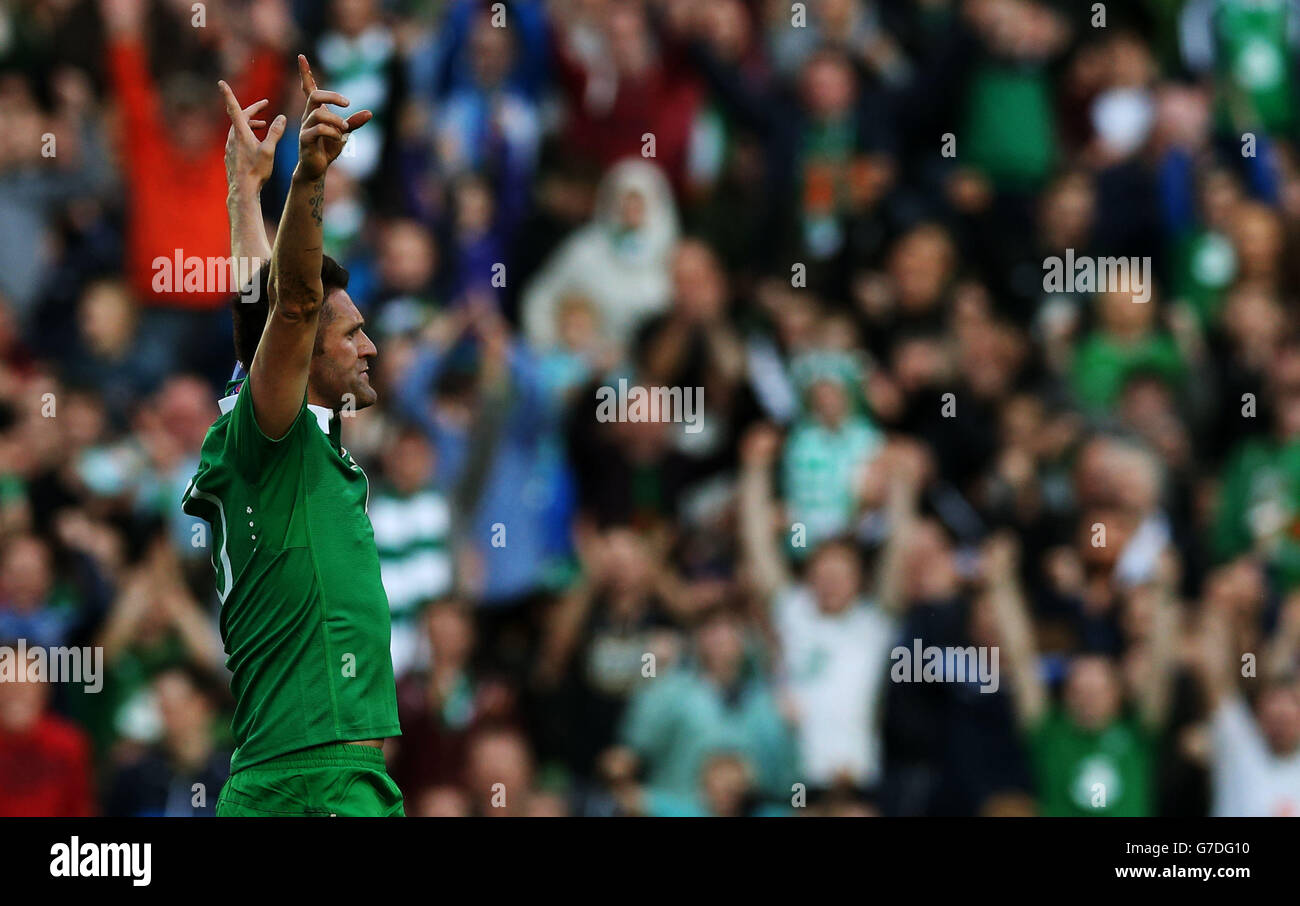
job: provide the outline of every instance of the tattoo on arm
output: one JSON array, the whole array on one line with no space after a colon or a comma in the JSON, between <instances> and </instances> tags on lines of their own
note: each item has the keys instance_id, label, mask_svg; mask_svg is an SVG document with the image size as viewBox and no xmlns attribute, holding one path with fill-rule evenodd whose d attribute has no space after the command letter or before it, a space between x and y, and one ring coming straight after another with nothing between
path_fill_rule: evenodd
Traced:
<instances>
[{"instance_id":1,"label":"tattoo on arm","mask_svg":"<svg viewBox=\"0 0 1300 906\"><path fill-rule=\"evenodd\" d=\"M321 226L323 222L323 200L324 178L315 181L313 193L309 201L311 209L311 215L316 225Z\"/></svg>"}]
</instances>

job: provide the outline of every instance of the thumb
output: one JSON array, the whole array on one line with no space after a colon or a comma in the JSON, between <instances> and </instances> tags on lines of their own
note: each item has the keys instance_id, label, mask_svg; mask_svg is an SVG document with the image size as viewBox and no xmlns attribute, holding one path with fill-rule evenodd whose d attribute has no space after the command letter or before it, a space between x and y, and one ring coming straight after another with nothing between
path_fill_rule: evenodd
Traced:
<instances>
[{"instance_id":1,"label":"thumb","mask_svg":"<svg viewBox=\"0 0 1300 906\"><path fill-rule=\"evenodd\" d=\"M282 114L277 116L268 129L267 136L263 143L264 146L268 145L273 148L286 130L287 118Z\"/></svg>"}]
</instances>

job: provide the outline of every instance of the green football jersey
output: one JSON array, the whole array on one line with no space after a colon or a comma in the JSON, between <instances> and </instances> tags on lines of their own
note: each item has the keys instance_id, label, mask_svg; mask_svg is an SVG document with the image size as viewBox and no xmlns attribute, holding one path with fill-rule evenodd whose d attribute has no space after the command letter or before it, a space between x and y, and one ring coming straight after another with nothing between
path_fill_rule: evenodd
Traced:
<instances>
[{"instance_id":1,"label":"green football jersey","mask_svg":"<svg viewBox=\"0 0 1300 906\"><path fill-rule=\"evenodd\" d=\"M1158 741L1133 715L1123 715L1099 733L1076 726L1061 707L1054 707L1029 734L1029 751L1038 781L1040 809L1048 817L1118 816L1143 817L1153 814L1156 794L1152 781Z\"/></svg>"},{"instance_id":2,"label":"green football jersey","mask_svg":"<svg viewBox=\"0 0 1300 906\"><path fill-rule=\"evenodd\" d=\"M1254 0L1242 3L1237 0L1219 0L1214 13L1215 38L1217 42L1219 114L1236 131L1263 128L1276 134L1290 131L1294 124L1295 88L1291 33L1294 26L1290 0Z\"/></svg>"},{"instance_id":3,"label":"green football jersey","mask_svg":"<svg viewBox=\"0 0 1300 906\"><path fill-rule=\"evenodd\" d=\"M325 743L400 735L390 644L390 614L369 516L367 477L339 442L339 416L322 407L304 405L285 437L272 441L256 424L249 381L245 381L237 394L221 400L221 413L204 440L199 468L183 496L183 511L207 521L212 527L212 558L221 607L220 624L236 704L232 727L236 747L231 764L232 773L281 754Z\"/></svg>"}]
</instances>

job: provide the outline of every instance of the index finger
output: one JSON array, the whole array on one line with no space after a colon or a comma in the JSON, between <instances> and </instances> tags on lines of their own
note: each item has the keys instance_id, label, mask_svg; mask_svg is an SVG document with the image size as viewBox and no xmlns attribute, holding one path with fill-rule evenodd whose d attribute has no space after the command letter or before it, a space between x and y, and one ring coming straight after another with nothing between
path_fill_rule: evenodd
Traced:
<instances>
[{"instance_id":1,"label":"index finger","mask_svg":"<svg viewBox=\"0 0 1300 906\"><path fill-rule=\"evenodd\" d=\"M229 85L223 80L219 80L218 85L223 95L227 113L234 129L248 137L252 137L252 132L247 123L247 119L244 115L239 103Z\"/></svg>"},{"instance_id":2,"label":"index finger","mask_svg":"<svg viewBox=\"0 0 1300 906\"><path fill-rule=\"evenodd\" d=\"M342 107L346 107L350 106L350 101L345 97L337 92L323 89L316 89L309 94L307 100L307 105L311 109L327 104L330 104Z\"/></svg>"},{"instance_id":3,"label":"index finger","mask_svg":"<svg viewBox=\"0 0 1300 906\"><path fill-rule=\"evenodd\" d=\"M304 95L309 97L316 89L316 83L312 74L310 66L304 54L298 54L298 65L301 85Z\"/></svg>"}]
</instances>

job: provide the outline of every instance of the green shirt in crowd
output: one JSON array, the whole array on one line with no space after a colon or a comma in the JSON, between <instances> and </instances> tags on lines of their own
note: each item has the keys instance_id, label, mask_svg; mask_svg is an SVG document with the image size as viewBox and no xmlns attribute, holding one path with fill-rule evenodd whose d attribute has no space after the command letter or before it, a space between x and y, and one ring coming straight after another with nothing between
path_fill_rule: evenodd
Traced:
<instances>
[{"instance_id":1,"label":"green shirt in crowd","mask_svg":"<svg viewBox=\"0 0 1300 906\"><path fill-rule=\"evenodd\" d=\"M1045 65L999 63L990 61L976 69L971 79L962 131L958 133L958 160L967 160L987 175L999 189L1023 191L1036 189L1049 177L1057 157L1057 144L1050 79Z\"/></svg>"},{"instance_id":2,"label":"green shirt in crowd","mask_svg":"<svg viewBox=\"0 0 1300 906\"><path fill-rule=\"evenodd\" d=\"M1232 132L1262 128L1273 135L1287 133L1294 127L1294 64L1290 51L1293 24L1288 21L1291 14L1291 0L1219 0L1213 15L1220 124Z\"/></svg>"},{"instance_id":3,"label":"green shirt in crowd","mask_svg":"<svg viewBox=\"0 0 1300 906\"><path fill-rule=\"evenodd\" d=\"M1286 590L1300 586L1300 438L1281 443L1271 438L1252 438L1242 443L1233 453L1224 469L1213 531L1212 544L1216 559L1223 562L1253 550L1261 551L1276 571L1278 579Z\"/></svg>"},{"instance_id":4,"label":"green shirt in crowd","mask_svg":"<svg viewBox=\"0 0 1300 906\"><path fill-rule=\"evenodd\" d=\"M1030 751L1037 780L1040 808L1045 816L1113 816L1146 817L1154 812L1154 793L1152 775L1156 749L1155 739L1134 716L1123 716L1098 733L1080 728L1060 707L1051 710L1029 734Z\"/></svg>"},{"instance_id":5,"label":"green shirt in crowd","mask_svg":"<svg viewBox=\"0 0 1300 906\"><path fill-rule=\"evenodd\" d=\"M1222 234L1209 230L1202 230L1182 237L1173 246L1174 272L1174 298L1184 300L1195 314L1202 329L1210 329L1215 323L1221 310L1224 296L1236 275L1237 267L1235 251L1230 241Z\"/></svg>"},{"instance_id":6,"label":"green shirt in crowd","mask_svg":"<svg viewBox=\"0 0 1300 906\"><path fill-rule=\"evenodd\" d=\"M807 529L804 544L790 550L795 557L802 557L820 541L850 528L858 496L857 486L864 468L884 445L884 435L864 416L849 416L840 426L833 428L811 419L801 421L794 429L786 445L783 467L783 491L792 523L802 524Z\"/></svg>"},{"instance_id":7,"label":"green shirt in crowd","mask_svg":"<svg viewBox=\"0 0 1300 906\"><path fill-rule=\"evenodd\" d=\"M1081 404L1089 410L1109 410L1116 404L1127 380L1136 373L1152 373L1176 385L1182 382L1186 366L1174 338L1164 334L1150 334L1133 343L1120 343L1102 332L1094 332L1083 340L1076 352L1072 368L1072 387Z\"/></svg>"}]
</instances>

